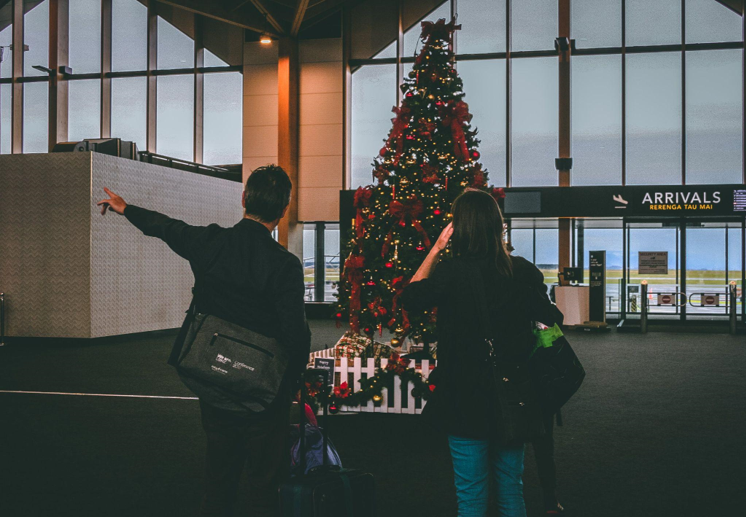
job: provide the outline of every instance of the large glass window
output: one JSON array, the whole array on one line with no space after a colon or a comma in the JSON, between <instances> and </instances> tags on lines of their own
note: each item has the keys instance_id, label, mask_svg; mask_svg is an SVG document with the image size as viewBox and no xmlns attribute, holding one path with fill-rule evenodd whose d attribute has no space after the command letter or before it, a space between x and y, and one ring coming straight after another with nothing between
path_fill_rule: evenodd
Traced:
<instances>
[{"instance_id":1,"label":"large glass window","mask_svg":"<svg viewBox=\"0 0 746 517\"><path fill-rule=\"evenodd\" d=\"M458 23L462 25L462 30L456 32L457 53L462 54L472 54L502 52L506 51L506 0L473 0L457 3Z\"/></svg>"},{"instance_id":2,"label":"large glass window","mask_svg":"<svg viewBox=\"0 0 746 517\"><path fill-rule=\"evenodd\" d=\"M376 65L363 67L352 75L352 104L354 108L352 112L352 137L351 141L352 153L352 171L350 188L355 188L372 183L372 160L378 155L391 128L392 108L396 103L396 65Z\"/></svg>"},{"instance_id":3,"label":"large glass window","mask_svg":"<svg viewBox=\"0 0 746 517\"><path fill-rule=\"evenodd\" d=\"M8 84L0 84L0 154L9 154L11 150L11 116L12 112L11 108L12 104L12 85Z\"/></svg>"},{"instance_id":4,"label":"large glass window","mask_svg":"<svg viewBox=\"0 0 746 517\"><path fill-rule=\"evenodd\" d=\"M24 0L24 44L28 46L28 51L25 52L24 59L24 76L37 76L41 75L46 76L46 72L34 69L33 66L39 65L47 67L49 63L49 0L46 0L40 3L33 0Z\"/></svg>"},{"instance_id":5,"label":"large glass window","mask_svg":"<svg viewBox=\"0 0 746 517\"><path fill-rule=\"evenodd\" d=\"M194 66L194 40L185 34L162 18L158 17L158 69L169 69L190 68Z\"/></svg>"},{"instance_id":6,"label":"large glass window","mask_svg":"<svg viewBox=\"0 0 746 517\"><path fill-rule=\"evenodd\" d=\"M671 44L681 43L681 0L626 0L626 45L631 46L641 46Z\"/></svg>"},{"instance_id":7,"label":"large glass window","mask_svg":"<svg viewBox=\"0 0 746 517\"><path fill-rule=\"evenodd\" d=\"M12 50L9 48L12 44L12 31L13 25L9 22L12 18L12 4L7 4L0 9L0 47L3 47L0 51L0 79L12 77ZM8 24L4 26L5 22Z\"/></svg>"},{"instance_id":8,"label":"large glass window","mask_svg":"<svg viewBox=\"0 0 746 517\"><path fill-rule=\"evenodd\" d=\"M48 109L48 82L36 82L24 84L23 153L44 153L48 152L48 125L47 125L49 110Z\"/></svg>"},{"instance_id":9,"label":"large glass window","mask_svg":"<svg viewBox=\"0 0 746 517\"><path fill-rule=\"evenodd\" d=\"M681 184L681 126L682 120L681 53L654 53L652 54L636 54L627 56L626 118L627 130L626 148L627 166L627 184Z\"/></svg>"},{"instance_id":10,"label":"large glass window","mask_svg":"<svg viewBox=\"0 0 746 517\"><path fill-rule=\"evenodd\" d=\"M157 126L156 137L157 153L164 155L189 161L193 160L194 126L194 77L190 75L158 76L157 85Z\"/></svg>"},{"instance_id":11,"label":"large glass window","mask_svg":"<svg viewBox=\"0 0 746 517\"><path fill-rule=\"evenodd\" d=\"M100 122L100 92L101 82L97 79L81 80L69 81L68 134L68 140L75 141L99 138L101 133Z\"/></svg>"},{"instance_id":12,"label":"large glass window","mask_svg":"<svg viewBox=\"0 0 746 517\"><path fill-rule=\"evenodd\" d=\"M587 48L616 47L621 46L622 9L620 0L572 0L571 9L571 29L578 49Z\"/></svg>"},{"instance_id":13,"label":"large glass window","mask_svg":"<svg viewBox=\"0 0 746 517\"><path fill-rule=\"evenodd\" d=\"M324 243L325 248L324 252L325 256L325 280L324 301L334 301L337 290L334 283L339 282L340 276L340 230L338 224L326 224L324 232L325 232Z\"/></svg>"},{"instance_id":14,"label":"large glass window","mask_svg":"<svg viewBox=\"0 0 746 517\"><path fill-rule=\"evenodd\" d=\"M242 114L243 88L242 74L236 72L226 73L205 74L204 79L204 138L203 163L208 164L238 164L242 162Z\"/></svg>"},{"instance_id":15,"label":"large glass window","mask_svg":"<svg viewBox=\"0 0 746 517\"><path fill-rule=\"evenodd\" d=\"M147 70L147 8L137 0L113 0L112 5L112 69L116 71Z\"/></svg>"},{"instance_id":16,"label":"large glass window","mask_svg":"<svg viewBox=\"0 0 746 517\"><path fill-rule=\"evenodd\" d=\"M542 272L544 276L544 283L549 285L558 283L558 257L559 231L555 228L538 228L534 230L535 232L535 264ZM555 226L557 221L554 221Z\"/></svg>"},{"instance_id":17,"label":"large glass window","mask_svg":"<svg viewBox=\"0 0 746 517\"><path fill-rule=\"evenodd\" d=\"M572 71L572 145L573 167L571 176L573 185L592 185L621 184L622 154L622 104L621 55L602 55L600 56L580 56L573 58Z\"/></svg>"},{"instance_id":18,"label":"large glass window","mask_svg":"<svg viewBox=\"0 0 746 517\"><path fill-rule=\"evenodd\" d=\"M496 186L505 186L506 180L505 170L506 166L506 95L505 60L492 60L486 61L465 61L458 63L458 72L463 81L466 94L464 100L468 103L470 111L474 116L471 122L472 128L478 130L480 161L489 173L490 183Z\"/></svg>"},{"instance_id":19,"label":"large glass window","mask_svg":"<svg viewBox=\"0 0 746 517\"><path fill-rule=\"evenodd\" d=\"M147 106L147 77L134 77L132 78L116 78L112 80L112 122L111 133L112 137L135 142L140 150L146 150Z\"/></svg>"},{"instance_id":20,"label":"large glass window","mask_svg":"<svg viewBox=\"0 0 746 517\"><path fill-rule=\"evenodd\" d=\"M12 18L12 2L0 8L0 79L4 78L8 78L12 76L12 53L9 47L12 43L12 23L9 23ZM8 84L0 84L0 154L5 154L10 153L11 147L11 125L12 103L12 85Z\"/></svg>"},{"instance_id":21,"label":"large glass window","mask_svg":"<svg viewBox=\"0 0 746 517\"><path fill-rule=\"evenodd\" d=\"M556 0L522 0L511 2L511 40L512 46L511 50L516 51L547 50L554 48L554 41L557 35L558 19L558 5Z\"/></svg>"},{"instance_id":22,"label":"large glass window","mask_svg":"<svg viewBox=\"0 0 746 517\"><path fill-rule=\"evenodd\" d=\"M717 50L692 52L686 54L687 85L686 90L686 183L740 183L742 179L742 50Z\"/></svg>"},{"instance_id":23,"label":"large glass window","mask_svg":"<svg viewBox=\"0 0 746 517\"><path fill-rule=\"evenodd\" d=\"M741 15L722 4L727 3L714 0L686 0L686 43L722 42L743 40Z\"/></svg>"},{"instance_id":24,"label":"large glass window","mask_svg":"<svg viewBox=\"0 0 746 517\"><path fill-rule=\"evenodd\" d=\"M558 153L558 90L557 71L558 63L556 58L528 58L513 60L512 65L512 186L554 186L558 184L558 177L554 161Z\"/></svg>"},{"instance_id":25,"label":"large glass window","mask_svg":"<svg viewBox=\"0 0 746 517\"><path fill-rule=\"evenodd\" d=\"M75 74L100 72L101 68L101 2L88 0L69 0L69 64Z\"/></svg>"},{"instance_id":26,"label":"large glass window","mask_svg":"<svg viewBox=\"0 0 746 517\"><path fill-rule=\"evenodd\" d=\"M305 301L314 301L315 269L316 228L316 224L305 224L303 232L303 256L304 278L305 293L304 297Z\"/></svg>"}]
</instances>

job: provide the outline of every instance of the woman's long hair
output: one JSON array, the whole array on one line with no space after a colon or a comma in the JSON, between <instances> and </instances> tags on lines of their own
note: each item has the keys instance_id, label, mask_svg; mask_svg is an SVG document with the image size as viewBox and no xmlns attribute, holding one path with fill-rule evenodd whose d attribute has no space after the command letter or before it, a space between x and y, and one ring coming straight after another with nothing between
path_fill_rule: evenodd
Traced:
<instances>
[{"instance_id":1,"label":"woman's long hair","mask_svg":"<svg viewBox=\"0 0 746 517\"><path fill-rule=\"evenodd\" d=\"M456 256L467 257L485 257L490 259L500 275L511 277L512 273L512 263L503 238L504 219L496 200L485 191L468 189L457 197L452 206L453 222L452 249Z\"/></svg>"}]
</instances>

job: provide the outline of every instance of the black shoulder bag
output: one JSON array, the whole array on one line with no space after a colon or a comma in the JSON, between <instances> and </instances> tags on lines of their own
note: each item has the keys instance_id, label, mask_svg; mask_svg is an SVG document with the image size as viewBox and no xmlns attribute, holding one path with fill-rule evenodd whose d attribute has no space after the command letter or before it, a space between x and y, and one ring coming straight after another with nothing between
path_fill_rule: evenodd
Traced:
<instances>
[{"instance_id":1,"label":"black shoulder bag","mask_svg":"<svg viewBox=\"0 0 746 517\"><path fill-rule=\"evenodd\" d=\"M262 412L270 407L280 390L288 364L288 355L278 341L213 315L197 313L194 297L184 323L174 344L168 363L174 366L185 384L199 397L207 402L221 395L252 412ZM196 280L194 292L196 297L198 284Z\"/></svg>"},{"instance_id":2,"label":"black shoulder bag","mask_svg":"<svg viewBox=\"0 0 746 517\"><path fill-rule=\"evenodd\" d=\"M479 306L481 331L488 353L484 361L488 364L484 375L489 376L485 385L491 386L498 429L498 440L505 445L518 445L542 436L545 432L537 391L528 367L528 361L515 361L506 359L494 332L491 328L484 282L479 273L475 275L469 275L475 285L476 301Z\"/></svg>"}]
</instances>

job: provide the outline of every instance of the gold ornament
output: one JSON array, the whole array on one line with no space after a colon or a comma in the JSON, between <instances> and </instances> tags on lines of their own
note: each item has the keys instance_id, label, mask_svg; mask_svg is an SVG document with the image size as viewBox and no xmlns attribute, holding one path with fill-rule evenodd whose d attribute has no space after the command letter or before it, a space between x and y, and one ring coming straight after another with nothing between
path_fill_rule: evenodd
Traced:
<instances>
[{"instance_id":1,"label":"gold ornament","mask_svg":"<svg viewBox=\"0 0 746 517\"><path fill-rule=\"evenodd\" d=\"M372 399L374 403L380 403L382 400L382 396L379 394L377 394L373 396Z\"/></svg>"}]
</instances>

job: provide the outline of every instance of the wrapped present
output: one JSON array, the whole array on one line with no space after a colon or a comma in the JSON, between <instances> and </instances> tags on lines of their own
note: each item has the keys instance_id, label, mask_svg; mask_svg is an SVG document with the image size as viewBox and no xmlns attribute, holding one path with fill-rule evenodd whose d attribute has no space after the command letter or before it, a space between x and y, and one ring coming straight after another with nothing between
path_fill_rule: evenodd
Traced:
<instances>
[{"instance_id":1,"label":"wrapped present","mask_svg":"<svg viewBox=\"0 0 746 517\"><path fill-rule=\"evenodd\" d=\"M368 357L369 352L368 349L373 342L370 338L348 331L340 339L335 346L335 358L337 359L345 357L349 359L357 357L364 358Z\"/></svg>"},{"instance_id":2,"label":"wrapped present","mask_svg":"<svg viewBox=\"0 0 746 517\"><path fill-rule=\"evenodd\" d=\"M391 357L394 352L394 348L387 344L379 343L375 343L369 348L372 349L372 355L368 356L373 358L379 360L382 358L387 358Z\"/></svg>"}]
</instances>

